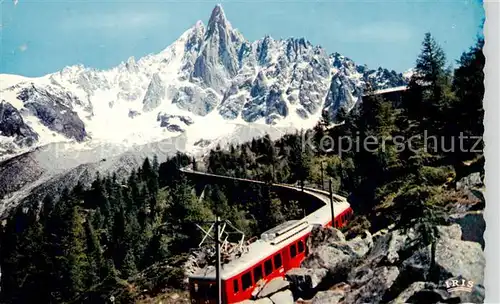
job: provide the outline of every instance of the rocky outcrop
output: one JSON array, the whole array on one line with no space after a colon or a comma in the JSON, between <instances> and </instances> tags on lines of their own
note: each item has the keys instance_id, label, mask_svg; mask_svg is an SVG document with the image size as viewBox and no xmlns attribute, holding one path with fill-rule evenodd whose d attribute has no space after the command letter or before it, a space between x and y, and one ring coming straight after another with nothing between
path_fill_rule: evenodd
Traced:
<instances>
[{"instance_id":1,"label":"rocky outcrop","mask_svg":"<svg viewBox=\"0 0 500 304\"><path fill-rule=\"evenodd\" d=\"M219 98L212 88L204 89L194 86L185 86L178 88L173 88L171 89L173 93L172 103L177 105L181 109L186 110L193 113L197 115L204 116L211 112L217 105L219 101Z\"/></svg>"},{"instance_id":2,"label":"rocky outcrop","mask_svg":"<svg viewBox=\"0 0 500 304\"><path fill-rule=\"evenodd\" d=\"M348 279L348 283L351 287L351 291L346 296L346 303L380 303L385 298L386 292L390 290L398 277L400 273L399 269L394 266L386 267L384 266L376 268L372 271L367 268L356 268L349 274L352 281Z\"/></svg>"},{"instance_id":3,"label":"rocky outcrop","mask_svg":"<svg viewBox=\"0 0 500 304\"><path fill-rule=\"evenodd\" d=\"M421 237L415 228L406 231L394 230L394 226L371 235L369 232L348 241L339 230L332 228L317 228L313 230L308 242L310 253L300 268L293 269L287 272L285 278L289 283L289 290L284 291L280 288L271 288L272 285L285 286L286 284L270 283L269 289L265 287L261 290L272 290L273 295L265 294L273 303L328 303L435 303L482 302L484 298L483 276L485 263L484 256L479 243L462 240L464 231L459 224L454 224L447 226L437 226L437 233L435 257L435 266L431 272L430 268L431 246L419 246ZM471 292L447 290L445 281L458 277L475 282ZM293 295L293 299L284 293L288 292ZM281 302L272 300L279 298Z\"/></svg>"},{"instance_id":4,"label":"rocky outcrop","mask_svg":"<svg viewBox=\"0 0 500 304\"><path fill-rule=\"evenodd\" d=\"M155 73L152 77L151 81L146 92L143 102L143 111L147 112L152 110L159 106L164 98L165 98L166 94L165 86L157 73Z\"/></svg>"},{"instance_id":5,"label":"rocky outcrop","mask_svg":"<svg viewBox=\"0 0 500 304\"><path fill-rule=\"evenodd\" d=\"M286 291L281 291L271 296L270 299L274 304L278 304L293 303L294 301L293 295L291 291L289 290L284 290Z\"/></svg>"},{"instance_id":6,"label":"rocky outcrop","mask_svg":"<svg viewBox=\"0 0 500 304\"><path fill-rule=\"evenodd\" d=\"M457 276L461 276L478 284L483 284L484 278L485 259L480 244L473 242L463 241L459 239L454 239L446 237L441 237L437 242L435 256L436 271L439 273L438 279L441 284L448 279ZM403 262L402 266L405 271L412 274L416 279L425 280L431 276L430 270L431 246L416 251L412 256Z\"/></svg>"},{"instance_id":7,"label":"rocky outcrop","mask_svg":"<svg viewBox=\"0 0 500 304\"><path fill-rule=\"evenodd\" d=\"M290 283L282 278L280 277L279 277L272 280L263 287L258 293L256 297L259 298L263 298L268 297L276 293L286 289L289 287Z\"/></svg>"},{"instance_id":8,"label":"rocky outcrop","mask_svg":"<svg viewBox=\"0 0 500 304\"><path fill-rule=\"evenodd\" d=\"M483 249L485 245L484 236L484 232L486 227L486 223L484 218L483 211L468 211L470 212L454 214L450 216L450 222L460 225L462 233L461 240L467 241L476 242L480 244Z\"/></svg>"},{"instance_id":9,"label":"rocky outcrop","mask_svg":"<svg viewBox=\"0 0 500 304\"><path fill-rule=\"evenodd\" d=\"M81 103L69 94L66 99L45 90L33 86L22 90L17 97L24 102L24 108L39 119L41 123L50 129L67 137L79 141L83 141L87 135L84 124L76 112L71 109L70 105Z\"/></svg>"},{"instance_id":10,"label":"rocky outcrop","mask_svg":"<svg viewBox=\"0 0 500 304\"><path fill-rule=\"evenodd\" d=\"M475 286L472 290L472 292L449 292L435 284L436 283L419 281L413 283L400 293L396 298L389 302L389 304L419 303L482 303L484 299L484 288L481 286Z\"/></svg>"},{"instance_id":11,"label":"rocky outcrop","mask_svg":"<svg viewBox=\"0 0 500 304\"><path fill-rule=\"evenodd\" d=\"M227 86L227 82L236 74L239 67L238 60L238 51L243 40L239 33L233 29L227 19L221 6L217 5L212 12L211 16L208 23L205 35L205 41L199 57L195 60L192 77L201 79L205 85L212 88L217 92L222 92Z\"/></svg>"},{"instance_id":12,"label":"rocky outcrop","mask_svg":"<svg viewBox=\"0 0 500 304\"><path fill-rule=\"evenodd\" d=\"M480 172L475 172L471 174L462 178L458 181L457 180L456 187L458 189L464 189L479 188L483 186L484 186L481 176Z\"/></svg>"},{"instance_id":13,"label":"rocky outcrop","mask_svg":"<svg viewBox=\"0 0 500 304\"><path fill-rule=\"evenodd\" d=\"M310 294L314 292L322 281L327 275L328 271L324 268L295 268L290 270L286 274L286 280L290 282L294 289L294 292L298 294Z\"/></svg>"},{"instance_id":14,"label":"rocky outcrop","mask_svg":"<svg viewBox=\"0 0 500 304\"><path fill-rule=\"evenodd\" d=\"M192 119L190 117L177 115L171 115L164 113L160 112L157 116L157 121L159 121L161 127L165 127L168 131L173 132L184 132L185 128L185 127L189 126L194 123Z\"/></svg>"},{"instance_id":15,"label":"rocky outcrop","mask_svg":"<svg viewBox=\"0 0 500 304\"><path fill-rule=\"evenodd\" d=\"M0 103L0 135L8 137L14 137L16 142L16 143L30 145L34 142L38 140L38 134L29 126L25 122L18 110L9 103L2 100Z\"/></svg>"},{"instance_id":16,"label":"rocky outcrop","mask_svg":"<svg viewBox=\"0 0 500 304\"><path fill-rule=\"evenodd\" d=\"M333 304L340 303L345 297L345 292L340 290L328 290L326 291L321 291L317 293L314 297L311 302L311 304Z\"/></svg>"}]
</instances>

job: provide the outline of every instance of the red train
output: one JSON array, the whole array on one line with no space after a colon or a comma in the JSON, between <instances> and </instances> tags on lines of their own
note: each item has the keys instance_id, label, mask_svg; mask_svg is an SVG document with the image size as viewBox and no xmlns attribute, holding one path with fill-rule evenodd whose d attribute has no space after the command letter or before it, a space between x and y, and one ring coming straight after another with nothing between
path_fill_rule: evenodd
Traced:
<instances>
[{"instance_id":1,"label":"red train","mask_svg":"<svg viewBox=\"0 0 500 304\"><path fill-rule=\"evenodd\" d=\"M250 299L258 287L277 277L283 277L288 270L300 266L306 255L306 249L307 240L313 227L320 225L324 227L332 225L331 214L331 207L325 192L311 189L305 191L322 199L326 204L301 220L286 222L262 234L260 239L250 244L246 253L222 266L221 272L222 290L222 303L235 303ZM217 293L215 269L212 265L190 276L189 280L191 303L196 304L209 304L216 303ZM348 202L343 198L336 196L334 207L335 218L333 222L335 227L343 227L352 216L353 212Z\"/></svg>"}]
</instances>

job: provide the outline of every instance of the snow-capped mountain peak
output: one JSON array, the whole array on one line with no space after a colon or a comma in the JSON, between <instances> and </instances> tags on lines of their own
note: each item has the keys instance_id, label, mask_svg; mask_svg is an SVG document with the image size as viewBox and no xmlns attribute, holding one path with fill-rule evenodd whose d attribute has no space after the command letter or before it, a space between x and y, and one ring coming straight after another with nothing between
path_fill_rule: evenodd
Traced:
<instances>
[{"instance_id":1,"label":"snow-capped mountain peak","mask_svg":"<svg viewBox=\"0 0 500 304\"><path fill-rule=\"evenodd\" d=\"M79 65L69 66L58 72L37 78L25 78L9 75L1 75L2 84L0 91L3 112L0 122L0 132L0 157L8 157L30 146L42 145L57 140L72 140L80 142L146 143L186 132L191 136L202 138L212 134L215 130L206 130L207 134L189 134L190 130L204 130L198 125L206 124L213 125L214 121L243 124L258 123L277 126L312 127L326 108L333 116L340 107L351 109L361 97L364 86L368 81L378 88L398 86L405 82L401 74L383 69L370 70L337 53L330 55L319 46L314 46L306 38L273 39L270 35L251 43L228 21L221 5L217 5L213 10L206 26L199 20L175 41L159 53L145 56L137 60L133 56L110 70L99 70ZM30 140L20 140L29 136Z\"/></svg>"},{"instance_id":2,"label":"snow-capped mountain peak","mask_svg":"<svg viewBox=\"0 0 500 304\"><path fill-rule=\"evenodd\" d=\"M213 10L209 19L207 29L207 38L208 38L213 35L217 35L221 33L228 32L230 32L232 29L231 25L227 19L225 15L224 11L221 5L217 4Z\"/></svg>"}]
</instances>

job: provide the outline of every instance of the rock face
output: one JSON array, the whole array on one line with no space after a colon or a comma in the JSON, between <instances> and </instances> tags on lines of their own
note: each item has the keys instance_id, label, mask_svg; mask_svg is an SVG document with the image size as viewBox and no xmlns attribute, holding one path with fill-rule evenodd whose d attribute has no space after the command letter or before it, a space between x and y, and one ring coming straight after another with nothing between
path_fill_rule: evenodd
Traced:
<instances>
[{"instance_id":1,"label":"rock face","mask_svg":"<svg viewBox=\"0 0 500 304\"><path fill-rule=\"evenodd\" d=\"M193 120L190 118L185 116L175 115L171 115L164 113L159 112L157 116L157 121L159 121L161 127L165 127L168 131L173 132L183 132L185 127L189 126L189 125L193 124Z\"/></svg>"},{"instance_id":2,"label":"rock face","mask_svg":"<svg viewBox=\"0 0 500 304\"><path fill-rule=\"evenodd\" d=\"M290 283L282 278L275 278L269 282L261 289L257 295L257 298L264 298L272 295L289 287Z\"/></svg>"},{"instance_id":3,"label":"rock face","mask_svg":"<svg viewBox=\"0 0 500 304\"><path fill-rule=\"evenodd\" d=\"M14 137L16 143L30 145L38 139L38 134L34 132L32 128L26 124L24 120L18 110L9 103L1 100L0 105L0 135L7 137Z\"/></svg>"},{"instance_id":4,"label":"rock face","mask_svg":"<svg viewBox=\"0 0 500 304\"><path fill-rule=\"evenodd\" d=\"M327 276L327 269L323 268L295 268L290 270L286 274L286 278L296 290L294 292L302 294L308 294L314 292L323 279Z\"/></svg>"},{"instance_id":5,"label":"rock face","mask_svg":"<svg viewBox=\"0 0 500 304\"><path fill-rule=\"evenodd\" d=\"M38 137L29 126L25 124L25 123L19 112L9 103L2 101L0 104L0 129L1 135L9 137L14 136L31 137L29 136Z\"/></svg>"},{"instance_id":6,"label":"rock face","mask_svg":"<svg viewBox=\"0 0 500 304\"><path fill-rule=\"evenodd\" d=\"M459 189L469 189L477 187L481 187L483 186L483 182L481 177L480 172L475 172L459 180L456 184L456 188Z\"/></svg>"},{"instance_id":7,"label":"rock face","mask_svg":"<svg viewBox=\"0 0 500 304\"><path fill-rule=\"evenodd\" d=\"M455 223L461 226L462 234L461 240L467 241L476 242L480 244L483 249L485 245L484 238L484 233L486 226L486 224L483 213L482 211L472 211L464 213L455 214L450 217L451 222Z\"/></svg>"},{"instance_id":8,"label":"rock face","mask_svg":"<svg viewBox=\"0 0 500 304\"><path fill-rule=\"evenodd\" d=\"M161 102L165 97L166 93L165 86L157 73L154 73L145 95L143 102L143 111L147 112L152 110L159 106Z\"/></svg>"},{"instance_id":9,"label":"rock face","mask_svg":"<svg viewBox=\"0 0 500 304\"><path fill-rule=\"evenodd\" d=\"M446 280L452 277L461 276L482 285L484 280L484 275L485 259L480 244L466 241L462 241L459 239L453 239L445 237L441 237L436 245L435 262L440 275L439 280L442 284ZM413 254L410 258L403 262L403 267L407 272L411 272L416 278L425 279L430 276L430 255L431 249L430 246L421 249Z\"/></svg>"},{"instance_id":10,"label":"rock face","mask_svg":"<svg viewBox=\"0 0 500 304\"><path fill-rule=\"evenodd\" d=\"M69 138L79 141L83 141L87 134L85 128L83 121L79 118L78 114L71 109L68 105L68 101L47 91L39 89L34 86L30 88L24 89L19 93L18 98L24 102L24 107L33 115L40 119L41 123L48 128ZM75 97L68 95L66 97L75 103L80 103Z\"/></svg>"},{"instance_id":11,"label":"rock face","mask_svg":"<svg viewBox=\"0 0 500 304\"><path fill-rule=\"evenodd\" d=\"M31 126L41 139L37 144L56 141L50 132L40 132L46 127L57 135L81 141L85 138L98 139L109 139L109 132L113 132L113 136L129 140L131 133L148 136L156 126L154 119L147 120L148 112L159 110L172 114L181 111L182 115L190 115L194 118L211 114L221 120L234 120L240 118L242 122L274 125L282 123L296 125L304 120L306 125L312 124L325 109L333 116L341 109L349 110L359 101L367 84L378 89L400 86L405 83L404 75L382 69L370 70L337 53L332 54L303 38L274 39L268 36L256 41L249 41L230 24L221 6L217 5L213 10L206 26L200 21L181 35L175 42L159 53L146 56L136 61L133 57L110 70L98 70L78 65L66 67L61 71L38 78L16 78L6 87L0 86L0 95L17 110L25 122L30 115L36 117ZM181 131L183 126L169 127L173 131ZM104 126L117 127L112 130Z\"/></svg>"}]
</instances>

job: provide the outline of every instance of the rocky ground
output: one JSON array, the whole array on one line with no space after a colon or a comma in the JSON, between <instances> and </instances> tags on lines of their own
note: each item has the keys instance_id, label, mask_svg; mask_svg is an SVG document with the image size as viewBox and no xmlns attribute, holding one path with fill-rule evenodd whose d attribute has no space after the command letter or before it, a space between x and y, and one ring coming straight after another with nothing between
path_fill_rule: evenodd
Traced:
<instances>
[{"instance_id":1,"label":"rocky ground","mask_svg":"<svg viewBox=\"0 0 500 304\"><path fill-rule=\"evenodd\" d=\"M436 243L435 266L435 279L431 279L430 267L431 245L422 248L415 247L415 240L419 239L419 235L412 229L406 232L398 230L385 229L372 235L368 232L351 240L346 240L339 230L332 228L321 228L314 231L310 241L311 252L303 263L302 267L288 271L285 278L276 279L270 282L259 291L254 299L243 303L273 303L277 304L294 303L392 303L453 303L466 302L479 303L484 301L484 289L483 285L485 260L481 244L476 241L479 237L462 232L468 227L455 223L449 226L438 226L439 236ZM444 281L459 276L474 282L473 292L448 292Z\"/></svg>"},{"instance_id":2,"label":"rocky ground","mask_svg":"<svg viewBox=\"0 0 500 304\"><path fill-rule=\"evenodd\" d=\"M483 234L485 229L485 223L482 210L485 202L483 196L484 186L478 173L473 173L463 178L457 183L456 188L470 194L469 204L458 202L448 210L448 226L437 226L438 233L435 245L435 265L431 271L431 245L424 245L418 241L422 239L415 227L405 231L396 229L392 226L372 234L368 231L348 241L340 230L333 228L317 228L312 232L308 246L310 252L300 268L293 269L287 272L285 278L278 278L268 283L255 295L254 299L242 303L280 304L293 303L310 304L365 303L483 303L485 292L483 284L485 263ZM449 291L445 282L453 277L471 281L471 291Z\"/></svg>"}]
</instances>

